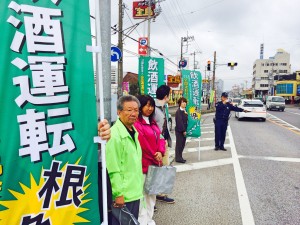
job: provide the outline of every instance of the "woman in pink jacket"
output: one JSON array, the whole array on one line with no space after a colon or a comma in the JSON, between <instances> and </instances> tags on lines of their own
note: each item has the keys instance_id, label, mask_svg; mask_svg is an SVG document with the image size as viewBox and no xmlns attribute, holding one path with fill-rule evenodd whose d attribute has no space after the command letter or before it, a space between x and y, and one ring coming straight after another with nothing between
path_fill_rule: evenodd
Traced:
<instances>
[{"instance_id":1,"label":"woman in pink jacket","mask_svg":"<svg viewBox=\"0 0 300 225\"><path fill-rule=\"evenodd\" d=\"M140 104L139 113L139 117L134 126L139 134L138 138L142 149L142 165L144 177L145 178L148 171L148 167L151 165L162 165L162 158L165 152L165 141L161 134L160 130L157 124L153 118L154 117L155 101L151 96L147 95L142 95L138 97ZM152 218L154 213L154 207L156 200L156 195L149 195L144 192L144 203L141 201L138 219L141 225L156 225Z\"/></svg>"}]
</instances>

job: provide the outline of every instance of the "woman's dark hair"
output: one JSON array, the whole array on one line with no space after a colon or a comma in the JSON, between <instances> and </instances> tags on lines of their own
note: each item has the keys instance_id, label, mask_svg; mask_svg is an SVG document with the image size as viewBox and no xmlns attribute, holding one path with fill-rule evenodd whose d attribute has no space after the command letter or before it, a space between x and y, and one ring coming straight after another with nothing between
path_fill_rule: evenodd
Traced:
<instances>
[{"instance_id":1,"label":"woman's dark hair","mask_svg":"<svg viewBox=\"0 0 300 225\"><path fill-rule=\"evenodd\" d=\"M181 103L183 102L187 103L187 99L183 97L179 98L177 102L179 107L180 107Z\"/></svg>"},{"instance_id":2,"label":"woman's dark hair","mask_svg":"<svg viewBox=\"0 0 300 225\"><path fill-rule=\"evenodd\" d=\"M154 107L154 109L150 116L149 117L150 124L153 120L153 119L155 111L155 102L153 98L151 96L147 95L141 95L136 98L138 99L140 103L139 112L139 119L142 119L142 108L147 105L148 102L150 102L150 105Z\"/></svg>"}]
</instances>

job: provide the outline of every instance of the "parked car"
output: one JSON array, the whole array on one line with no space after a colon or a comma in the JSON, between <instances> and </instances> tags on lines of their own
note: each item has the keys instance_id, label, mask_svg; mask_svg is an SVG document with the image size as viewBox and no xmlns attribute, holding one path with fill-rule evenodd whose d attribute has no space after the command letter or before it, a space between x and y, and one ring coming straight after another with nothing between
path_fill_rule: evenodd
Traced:
<instances>
[{"instance_id":1,"label":"parked car","mask_svg":"<svg viewBox=\"0 0 300 225\"><path fill-rule=\"evenodd\" d=\"M271 110L274 109L284 111L285 109L285 99L283 97L279 96L268 96L266 102L266 106L267 110Z\"/></svg>"},{"instance_id":2,"label":"parked car","mask_svg":"<svg viewBox=\"0 0 300 225\"><path fill-rule=\"evenodd\" d=\"M247 110L251 112L237 112L235 113L235 117L239 119L237 120L241 120L243 118L255 118L262 119L262 121L266 121L266 117L267 113L266 114L266 109L262 101L258 100L248 99L242 99L239 104L238 107L239 107Z\"/></svg>"}]
</instances>

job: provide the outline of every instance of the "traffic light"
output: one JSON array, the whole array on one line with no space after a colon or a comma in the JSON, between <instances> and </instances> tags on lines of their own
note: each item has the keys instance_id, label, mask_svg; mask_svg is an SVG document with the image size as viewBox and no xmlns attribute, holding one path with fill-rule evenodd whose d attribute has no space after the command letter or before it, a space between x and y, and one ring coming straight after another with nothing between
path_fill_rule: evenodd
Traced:
<instances>
[{"instance_id":1,"label":"traffic light","mask_svg":"<svg viewBox=\"0 0 300 225\"><path fill-rule=\"evenodd\" d=\"M235 69L233 68L239 64L236 62L231 62L229 64L228 62L228 66L232 69L231 70Z\"/></svg>"},{"instance_id":2,"label":"traffic light","mask_svg":"<svg viewBox=\"0 0 300 225\"><path fill-rule=\"evenodd\" d=\"M207 61L207 71L210 71L211 70L210 65L211 65L211 61Z\"/></svg>"}]
</instances>

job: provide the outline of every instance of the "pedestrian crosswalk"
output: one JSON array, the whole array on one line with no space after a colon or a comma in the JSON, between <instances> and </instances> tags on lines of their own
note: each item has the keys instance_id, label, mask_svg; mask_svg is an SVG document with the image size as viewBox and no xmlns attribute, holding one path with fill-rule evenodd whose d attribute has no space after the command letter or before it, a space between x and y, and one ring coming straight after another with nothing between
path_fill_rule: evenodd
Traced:
<instances>
[{"instance_id":1,"label":"pedestrian crosswalk","mask_svg":"<svg viewBox=\"0 0 300 225\"><path fill-rule=\"evenodd\" d=\"M238 199L240 207L241 213L241 218L244 225L255 225L254 220L242 172L232 133L230 126L228 126L225 143L224 147L228 150L226 151L215 151L214 140L214 125L212 122L213 114L209 115L206 115L201 124L201 132L202 134L200 138L187 138L186 146L183 152L183 158L187 160L185 164L181 164L174 162L175 148L176 140L174 130L171 134L173 142L173 146L170 150L170 161L176 168L178 173L183 173L189 171L197 170L208 171L204 169L209 168L224 167L232 164L236 185L236 189L238 193Z\"/></svg>"},{"instance_id":2,"label":"pedestrian crosswalk","mask_svg":"<svg viewBox=\"0 0 300 225\"><path fill-rule=\"evenodd\" d=\"M215 146L214 143L215 138L214 129L214 124L212 121L212 115L207 115L202 119L201 124L201 138L194 138L188 137L186 143L183 153L183 158L190 158L186 164L200 163L204 163L198 160L198 155L195 155L195 153L202 154L200 153L218 154L218 155L223 154L225 158L230 157L230 142L229 137L227 134L225 141L224 147L228 149L229 151L225 153L218 152L214 151ZM172 142L172 147L169 151L169 161L173 163L178 168L182 167L187 167L197 169L199 166L188 166L174 163L175 150L176 140L175 134L175 130L171 131ZM212 160L215 158L212 156L208 158ZM179 172L183 169L178 169ZM217 156L216 160L219 160ZM213 164L216 162L212 162ZM185 171L185 169L182 170ZM200 152L199 151L200 148Z\"/></svg>"}]
</instances>

